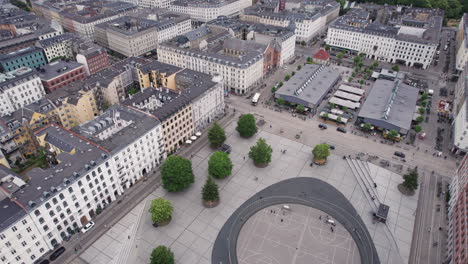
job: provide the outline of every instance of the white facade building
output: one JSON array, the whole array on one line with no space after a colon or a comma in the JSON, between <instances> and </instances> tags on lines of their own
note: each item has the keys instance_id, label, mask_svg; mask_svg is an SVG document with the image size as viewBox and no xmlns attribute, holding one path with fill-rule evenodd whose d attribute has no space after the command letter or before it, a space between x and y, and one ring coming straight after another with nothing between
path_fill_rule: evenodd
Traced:
<instances>
[{"instance_id":1,"label":"white facade building","mask_svg":"<svg viewBox=\"0 0 468 264\"><path fill-rule=\"evenodd\" d=\"M22 68L3 74L0 73L0 116L7 115L44 97L45 95L45 91L40 78L36 72L29 68Z\"/></svg>"},{"instance_id":2,"label":"white facade building","mask_svg":"<svg viewBox=\"0 0 468 264\"><path fill-rule=\"evenodd\" d=\"M74 38L72 34L68 33L63 34L59 35L46 39L40 40L35 45L43 49L45 55L48 62L50 62L54 59L60 57L69 58L67 59L73 58L73 51L72 47Z\"/></svg>"},{"instance_id":3,"label":"white facade building","mask_svg":"<svg viewBox=\"0 0 468 264\"><path fill-rule=\"evenodd\" d=\"M177 0L170 3L169 9L172 11L187 14L194 20L205 22L215 19L220 16L229 16L240 13L243 9L248 7L252 5L252 1L248 0L218 0L214 1L198 0L194 1L184 0Z\"/></svg>"},{"instance_id":4,"label":"white facade building","mask_svg":"<svg viewBox=\"0 0 468 264\"><path fill-rule=\"evenodd\" d=\"M468 13L465 13L462 18L459 24L458 29L456 40L456 68L458 71L462 71L464 69L465 65L468 60Z\"/></svg>"},{"instance_id":5,"label":"white facade building","mask_svg":"<svg viewBox=\"0 0 468 264\"><path fill-rule=\"evenodd\" d=\"M363 53L369 58L394 63L404 64L408 66L418 66L425 69L430 65L437 49L443 18L440 14L441 10L423 9L409 9L396 21L401 24L398 26L389 26L378 23L371 23L368 12L360 9L355 9L331 23L328 29L326 43L335 49L348 51L356 53ZM428 13L428 19L431 21L412 21L412 16L420 13ZM427 23L427 26L420 26Z\"/></svg>"}]
</instances>

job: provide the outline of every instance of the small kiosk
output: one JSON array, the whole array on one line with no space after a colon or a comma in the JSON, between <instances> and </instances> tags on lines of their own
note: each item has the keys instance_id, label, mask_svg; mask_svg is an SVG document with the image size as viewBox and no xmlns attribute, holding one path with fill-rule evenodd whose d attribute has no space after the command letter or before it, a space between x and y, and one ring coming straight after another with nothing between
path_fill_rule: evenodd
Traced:
<instances>
[{"instance_id":1,"label":"small kiosk","mask_svg":"<svg viewBox=\"0 0 468 264\"><path fill-rule=\"evenodd\" d=\"M376 213L373 214L375 220L382 223L386 223L387 218L389 210L389 206L388 206L384 204L380 204L377 213Z\"/></svg>"}]
</instances>

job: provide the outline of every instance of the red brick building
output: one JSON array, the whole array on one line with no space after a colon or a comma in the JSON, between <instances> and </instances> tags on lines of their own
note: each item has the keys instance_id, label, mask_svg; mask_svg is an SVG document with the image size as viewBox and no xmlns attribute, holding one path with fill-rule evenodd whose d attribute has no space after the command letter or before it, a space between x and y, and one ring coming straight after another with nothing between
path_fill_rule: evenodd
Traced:
<instances>
[{"instance_id":1,"label":"red brick building","mask_svg":"<svg viewBox=\"0 0 468 264\"><path fill-rule=\"evenodd\" d=\"M449 219L449 223L447 252L448 258L447 263L456 264L464 264L468 263L468 155L466 155L462 161L450 186L450 192L451 198L449 204L449 211L448 215Z\"/></svg>"},{"instance_id":2,"label":"red brick building","mask_svg":"<svg viewBox=\"0 0 468 264\"><path fill-rule=\"evenodd\" d=\"M77 62L82 63L86 70L87 75L91 75L96 73L111 66L110 63L107 52L103 48L97 47L86 47L81 50L76 56Z\"/></svg>"},{"instance_id":3,"label":"red brick building","mask_svg":"<svg viewBox=\"0 0 468 264\"><path fill-rule=\"evenodd\" d=\"M313 61L320 64L328 65L330 57L330 56L324 49L320 49L317 53L313 55Z\"/></svg>"},{"instance_id":4,"label":"red brick building","mask_svg":"<svg viewBox=\"0 0 468 264\"><path fill-rule=\"evenodd\" d=\"M84 65L76 62L58 61L43 66L39 70L39 75L41 79L43 85L47 93L50 93L65 86L69 84L86 78L86 71Z\"/></svg>"}]
</instances>

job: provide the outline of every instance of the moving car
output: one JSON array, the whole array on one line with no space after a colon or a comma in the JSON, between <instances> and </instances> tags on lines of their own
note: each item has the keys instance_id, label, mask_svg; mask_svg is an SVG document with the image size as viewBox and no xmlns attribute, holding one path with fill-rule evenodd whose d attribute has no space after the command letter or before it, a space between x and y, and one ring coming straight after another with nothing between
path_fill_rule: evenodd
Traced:
<instances>
[{"instance_id":1,"label":"moving car","mask_svg":"<svg viewBox=\"0 0 468 264\"><path fill-rule=\"evenodd\" d=\"M346 129L342 127L338 127L336 130L343 133L347 133L347 130Z\"/></svg>"},{"instance_id":2,"label":"moving car","mask_svg":"<svg viewBox=\"0 0 468 264\"><path fill-rule=\"evenodd\" d=\"M222 146L217 150L224 152L228 154L230 154L232 149L231 146L230 146L226 144L222 144Z\"/></svg>"},{"instance_id":3,"label":"moving car","mask_svg":"<svg viewBox=\"0 0 468 264\"><path fill-rule=\"evenodd\" d=\"M395 151L394 154L394 155L398 157L405 158L406 155L403 153L399 151Z\"/></svg>"},{"instance_id":4,"label":"moving car","mask_svg":"<svg viewBox=\"0 0 468 264\"><path fill-rule=\"evenodd\" d=\"M325 124L324 124L319 124L318 127L323 130L328 128L327 127Z\"/></svg>"},{"instance_id":5,"label":"moving car","mask_svg":"<svg viewBox=\"0 0 468 264\"><path fill-rule=\"evenodd\" d=\"M87 232L93 227L94 227L95 223L93 221L89 221L82 229L82 231L81 229L82 233L86 233Z\"/></svg>"},{"instance_id":6,"label":"moving car","mask_svg":"<svg viewBox=\"0 0 468 264\"><path fill-rule=\"evenodd\" d=\"M62 247L58 248L54 253L52 253L49 259L51 260L49 261L53 261L56 260L62 253L63 255L63 251L64 253L66 249L64 248L66 247Z\"/></svg>"}]
</instances>

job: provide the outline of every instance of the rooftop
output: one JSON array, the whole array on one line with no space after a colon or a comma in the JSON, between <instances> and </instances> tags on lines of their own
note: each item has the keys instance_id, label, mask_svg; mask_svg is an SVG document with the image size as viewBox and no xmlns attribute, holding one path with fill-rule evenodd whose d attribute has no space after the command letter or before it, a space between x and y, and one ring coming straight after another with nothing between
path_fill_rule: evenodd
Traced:
<instances>
[{"instance_id":1,"label":"rooftop","mask_svg":"<svg viewBox=\"0 0 468 264\"><path fill-rule=\"evenodd\" d=\"M418 89L403 83L398 78L394 81L382 79L377 79L362 106L358 116L360 117L378 120L392 124L408 131L411 127L411 124L416 107L419 91Z\"/></svg>"},{"instance_id":2,"label":"rooftop","mask_svg":"<svg viewBox=\"0 0 468 264\"><path fill-rule=\"evenodd\" d=\"M329 60L330 56L324 49L320 49L320 50L312 56L314 57L312 58L317 59L325 61Z\"/></svg>"},{"instance_id":3,"label":"rooftop","mask_svg":"<svg viewBox=\"0 0 468 264\"><path fill-rule=\"evenodd\" d=\"M65 41L73 40L76 36L70 33L64 33L53 37L41 40L38 41L41 47L45 48L51 46L55 45L55 44L64 42Z\"/></svg>"},{"instance_id":4,"label":"rooftop","mask_svg":"<svg viewBox=\"0 0 468 264\"><path fill-rule=\"evenodd\" d=\"M23 108L19 109L8 115L0 116L0 124L4 126L7 129L13 130L21 126L22 122L31 120L34 113L46 114L53 110L54 108L52 104L49 100L43 98L35 102L25 106Z\"/></svg>"},{"instance_id":5,"label":"rooftop","mask_svg":"<svg viewBox=\"0 0 468 264\"><path fill-rule=\"evenodd\" d=\"M31 80L37 77L38 77L37 73L35 70L28 68L24 67L5 73L0 73L0 91L2 92L8 89L16 86L23 82L25 80Z\"/></svg>"},{"instance_id":6,"label":"rooftop","mask_svg":"<svg viewBox=\"0 0 468 264\"><path fill-rule=\"evenodd\" d=\"M132 35L149 30L155 30L158 24L156 21L142 18L136 18L128 16L124 16L119 18L109 21L101 23L96 25L96 27L112 31L126 35Z\"/></svg>"},{"instance_id":7,"label":"rooftop","mask_svg":"<svg viewBox=\"0 0 468 264\"><path fill-rule=\"evenodd\" d=\"M198 7L214 7L227 5L240 0L176 0L171 3L171 5L185 6Z\"/></svg>"},{"instance_id":8,"label":"rooftop","mask_svg":"<svg viewBox=\"0 0 468 264\"><path fill-rule=\"evenodd\" d=\"M52 62L52 63L42 66L39 70L39 75L41 79L42 80L46 81L51 80L58 77L59 76L64 74L75 70L81 67L85 67L81 64L73 61L64 61L60 61Z\"/></svg>"},{"instance_id":9,"label":"rooftop","mask_svg":"<svg viewBox=\"0 0 468 264\"><path fill-rule=\"evenodd\" d=\"M0 62L7 61L9 61L13 59L17 59L22 56L28 55L32 53L42 52L42 49L38 47L32 46L33 47L29 47L22 49L6 54L0 54Z\"/></svg>"},{"instance_id":10,"label":"rooftop","mask_svg":"<svg viewBox=\"0 0 468 264\"><path fill-rule=\"evenodd\" d=\"M285 84L275 93L280 95L294 97L307 102L316 106L319 101L329 90L336 82L340 77L339 73L330 67L318 64L306 64L288 81L283 83Z\"/></svg>"},{"instance_id":11,"label":"rooftop","mask_svg":"<svg viewBox=\"0 0 468 264\"><path fill-rule=\"evenodd\" d=\"M48 144L52 145L61 150L69 153L73 150L78 151L86 151L89 149L90 143L83 138L74 134L62 127L56 124L51 124L40 130L35 133L36 137L40 137L45 135L45 140Z\"/></svg>"}]
</instances>

